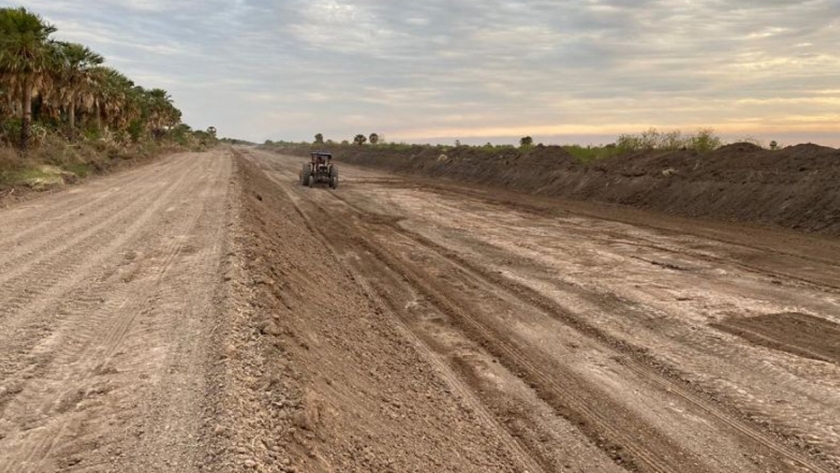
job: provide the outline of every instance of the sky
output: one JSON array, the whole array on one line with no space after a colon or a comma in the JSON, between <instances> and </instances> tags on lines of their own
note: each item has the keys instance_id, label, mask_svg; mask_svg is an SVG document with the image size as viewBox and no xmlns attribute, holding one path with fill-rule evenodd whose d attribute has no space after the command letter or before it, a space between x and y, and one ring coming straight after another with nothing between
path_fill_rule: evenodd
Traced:
<instances>
[{"instance_id":1,"label":"sky","mask_svg":"<svg viewBox=\"0 0 840 473\"><path fill-rule=\"evenodd\" d=\"M316 133L338 141L376 132L390 142L473 143L513 143L526 134L545 144L596 144L612 142L619 134L640 132L653 126L662 131L712 128L729 141L750 138L766 143L773 139L784 145L808 141L840 147L840 0L203 0L132 0L50 1L25 0L16 2L0 1L0 6L24 6L58 27L57 39L83 43L106 57L108 63L145 87L167 89L184 115L184 121L195 128L217 127L219 135L256 141L275 140L311 141Z\"/></svg>"}]
</instances>

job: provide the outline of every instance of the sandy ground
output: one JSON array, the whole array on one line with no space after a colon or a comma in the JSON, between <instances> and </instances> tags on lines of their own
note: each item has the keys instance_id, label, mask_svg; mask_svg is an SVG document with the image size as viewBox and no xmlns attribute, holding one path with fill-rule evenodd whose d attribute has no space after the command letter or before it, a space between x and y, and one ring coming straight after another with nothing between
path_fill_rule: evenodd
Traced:
<instances>
[{"instance_id":1,"label":"sandy ground","mask_svg":"<svg viewBox=\"0 0 840 473\"><path fill-rule=\"evenodd\" d=\"M682 219L612 207L560 201L407 178L342 165L339 189L301 187L296 180L302 160L242 148L179 156L0 210L0 473L69 471L454 472L840 472L840 241L763 228Z\"/></svg>"},{"instance_id":2,"label":"sandy ground","mask_svg":"<svg viewBox=\"0 0 840 473\"><path fill-rule=\"evenodd\" d=\"M205 460L200 455L207 364L208 338L219 315L215 301L229 212L229 189L233 166L228 152L178 155L158 163L109 177L0 211L0 458L0 472L97 471L191 471Z\"/></svg>"}]
</instances>

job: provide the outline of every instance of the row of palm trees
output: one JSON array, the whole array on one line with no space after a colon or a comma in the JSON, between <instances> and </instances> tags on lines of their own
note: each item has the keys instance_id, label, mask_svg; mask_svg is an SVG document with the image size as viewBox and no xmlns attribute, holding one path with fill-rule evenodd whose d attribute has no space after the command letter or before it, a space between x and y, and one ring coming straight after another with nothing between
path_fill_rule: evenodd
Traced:
<instances>
[{"instance_id":1,"label":"row of palm trees","mask_svg":"<svg viewBox=\"0 0 840 473\"><path fill-rule=\"evenodd\" d=\"M135 141L149 135L159 137L181 122L181 113L173 104L171 96L163 89L144 89L116 70L103 65L104 58L84 45L57 41L51 37L57 30L39 16L21 7L17 8L0 8L0 123L18 118L20 122L19 146L25 151L29 145L33 120L52 125L66 132L70 139L76 138L81 120L88 127L101 131L122 132Z\"/></svg>"}]
</instances>

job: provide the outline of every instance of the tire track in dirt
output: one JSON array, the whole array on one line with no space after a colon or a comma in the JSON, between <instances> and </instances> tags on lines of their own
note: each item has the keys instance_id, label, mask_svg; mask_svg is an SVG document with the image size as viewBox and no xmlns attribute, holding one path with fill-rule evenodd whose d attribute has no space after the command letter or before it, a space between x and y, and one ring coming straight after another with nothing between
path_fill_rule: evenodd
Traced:
<instances>
[{"instance_id":1,"label":"tire track in dirt","mask_svg":"<svg viewBox=\"0 0 840 473\"><path fill-rule=\"evenodd\" d=\"M24 244L17 245L0 257L0 285L19 276L33 266L43 261L54 260L56 256L72 248L77 251L84 249L84 245L103 231L113 231L121 219L155 200L156 194L167 190L152 186L140 195L127 195L123 193L109 205L97 207L83 218L65 225L59 225L63 233L43 232L35 238L26 238ZM187 169L175 169L174 172L184 175L194 169L196 163L185 160L179 163Z\"/></svg>"},{"instance_id":2,"label":"tire track in dirt","mask_svg":"<svg viewBox=\"0 0 840 473\"><path fill-rule=\"evenodd\" d=\"M34 327L38 314L49 317L46 310L92 272L146 225L166 203L169 197L180 190L190 172L198 164L193 164L162 190L155 189L151 192L153 199L149 201L137 199L135 205L127 205L125 211L118 214L123 217L136 214L131 223L120 232L121 228L113 224L115 219L106 217L107 224L95 225L96 231L87 232L84 244L72 239L77 245L72 244L63 245L51 254L52 258L26 262L0 286L0 298L3 302L0 308L0 325L5 329L0 335L0 346L10 347L21 340L19 329L23 323ZM2 355L0 355L0 374L7 373ZM108 242L103 250L102 241ZM63 231L58 227L57 232Z\"/></svg>"},{"instance_id":3,"label":"tire track in dirt","mask_svg":"<svg viewBox=\"0 0 840 473\"><path fill-rule=\"evenodd\" d=\"M646 432L643 440L637 437L642 424L620 406L610 405L603 393L593 392L591 387L574 373L563 368L547 358L541 358L535 362L533 353L526 354L515 344L508 341L505 333L494 329L452 299L420 270L362 236L361 242L365 249L403 277L421 294L440 311L449 316L483 347L499 358L510 370L529 381L543 400L556 409L559 414L579 426L595 444L600 446L613 459L620 460L629 470L638 471L668 472L675 471L707 471L702 469L686 469L685 459L693 457L689 453L667 439L650 431ZM616 423L632 427L633 433L615 428ZM349 234L359 234L358 229L347 228ZM596 399L598 404L598 409L591 407ZM562 384L557 382L556 377L565 380ZM320 207L320 212L327 212L326 207ZM700 463L696 457L691 463Z\"/></svg>"},{"instance_id":4,"label":"tire track in dirt","mask_svg":"<svg viewBox=\"0 0 840 473\"><path fill-rule=\"evenodd\" d=\"M419 338L411 331L399 317L391 317L399 332L421 356L424 360L430 364L443 379L461 401L470 408L497 437L502 440L506 447L519 463L533 473L545 471L510 433L506 428L502 426L473 393L449 367ZM271 170L263 166L261 162L255 162L261 169L266 172L266 176L277 184L278 188L282 190L293 204L296 211L304 221L308 229L320 238L333 257L360 287L368 299L377 307L385 313L391 313L390 307L371 286L363 275L351 267L336 251L332 239L327 236L321 226L315 225L301 205L299 197L295 196L287 189L286 184L272 176ZM296 176L285 174L285 177L297 178Z\"/></svg>"},{"instance_id":5,"label":"tire track in dirt","mask_svg":"<svg viewBox=\"0 0 840 473\"><path fill-rule=\"evenodd\" d=\"M405 229L395 222L384 220L377 225L384 226L414 243L429 250L450 261L460 270L518 298L524 304L534 306L553 318L625 355L617 361L640 377L658 386L661 390L680 397L728 427L753 441L758 445L768 449L783 459L795 462L811 471L828 473L828 470L813 462L804 455L794 451L769 435L762 433L759 427L751 425L735 415L717 407L714 402L706 399L704 395L695 393L680 379L668 379L659 364L642 348L633 346L588 323L547 297L524 285L475 265L442 246L412 231ZM580 294L609 312L628 310L620 300L613 299L611 303L605 303L604 299L584 293ZM362 217L365 211L356 207L338 194L330 194ZM320 210L327 212L327 208L322 206Z\"/></svg>"},{"instance_id":6,"label":"tire track in dirt","mask_svg":"<svg viewBox=\"0 0 840 473\"><path fill-rule=\"evenodd\" d=\"M632 288L625 292L620 274L602 275L608 279L586 277L583 284L579 278L557 277L556 273L567 258L574 262L578 259L567 246L580 239L586 251L596 251L602 247L610 248L610 241L597 233L602 230L600 225L587 224L566 229L565 224L539 221L519 231L514 225L516 220L493 223L490 216L470 214L470 221L486 220L486 224L472 228L508 227L475 239L466 235L453 237L454 247L469 255L469 261L484 261L492 271L460 261L493 280L512 280L530 288L529 294L553 294L549 299L559 301L569 296L574 300L570 305L587 307L586 314L573 312L577 318L624 343L646 360L644 364L692 392L700 394L706 405L722 409L729 419L736 419L777 444L835 468L839 465L837 453L837 393L827 386L836 386L836 374L827 369L786 359L784 363L771 362L766 351L729 338L722 338L720 332L707 328L705 318L700 321L681 320L679 307L675 313L651 300L639 304ZM560 246L513 243L497 247L484 242L520 233L526 242L530 233L543 228L562 236ZM691 290L693 272L690 267L687 272L662 271L662 276L674 281L668 288ZM713 281L717 290L737 292L740 272L733 273L727 268L732 286L723 281ZM438 246L439 253L457 257L460 251ZM791 302L774 300L778 307L764 312L782 311ZM522 258L517 270L506 270L512 258ZM442 228L457 227L457 222L447 222L448 216L442 220ZM629 228L621 239L623 247L630 234L637 234ZM551 253L553 264L537 262ZM732 307L739 307L738 294L733 294ZM631 277L639 275L631 268L626 268ZM773 294L788 294L774 287ZM432 230L432 234L445 235L442 231ZM706 280L698 274L697 284ZM762 305L767 296L760 294ZM515 250L527 247L522 253ZM395 225L398 229L408 225ZM696 309L701 314L703 306ZM624 257L620 251L614 254Z\"/></svg>"},{"instance_id":7,"label":"tire track in dirt","mask_svg":"<svg viewBox=\"0 0 840 473\"><path fill-rule=\"evenodd\" d=\"M496 331L483 323L478 316L472 314L451 299L419 269L396 256L373 240L360 226L346 223L339 223L341 230L335 233L346 238L352 236L364 250L373 255L386 266L400 275L439 310L456 321L482 346L500 359L513 372L525 377L536 390L542 399L557 410L559 414L576 424L599 446L611 457L622 462L625 467L635 471L669 472L674 471L707 471L702 469L685 470L687 464L700 464L699 458L690 461L691 455L655 432L648 432L643 444L637 437L639 431L624 431L613 427L620 418L637 430L644 424L627 418L630 413L616 405L607 406L603 399L603 393L593 393L591 388L574 373L564 369L549 359L540 359L539 364L532 361L534 353L526 354L514 344L508 341L505 333ZM324 220L334 223L347 221L331 209L313 201L318 213L330 217ZM591 402L597 399L600 410L590 407ZM554 380L558 376L565 381L561 384ZM543 366L551 366L551 371L546 370ZM589 396L580 396L581 391ZM284 172L286 177L294 178Z\"/></svg>"},{"instance_id":8,"label":"tire track in dirt","mask_svg":"<svg viewBox=\"0 0 840 473\"><path fill-rule=\"evenodd\" d=\"M121 248L128 241L134 238L147 224L149 219L155 216L155 212L163 205L172 194L180 189L179 185L185 180L179 179L169 187L167 191L157 195L158 198L153 205L147 207L129 228L120 238L113 240L99 257L85 264L84 268L93 268L100 262L112 257L117 249ZM32 307L24 306L19 309L38 313L43 311L50 304L57 304L61 294L54 296L43 297L37 306ZM65 264L64 260L52 262L52 265L42 272L35 273L35 280L43 280L46 274L55 273L51 266L61 266ZM62 276L76 273L84 273L84 271L76 271L74 267L58 273L56 280L64 282L67 278ZM89 305L98 299L94 290L90 295L90 299L86 300ZM63 284L62 287L69 286L71 290L74 283L77 279L75 278L68 284ZM6 320L3 325L9 325L10 321ZM78 279L83 279L83 274ZM73 260L70 256L67 260Z\"/></svg>"},{"instance_id":9,"label":"tire track in dirt","mask_svg":"<svg viewBox=\"0 0 840 473\"><path fill-rule=\"evenodd\" d=\"M95 189L92 193L98 196L92 199L87 191L76 188L71 190L73 193L69 199L66 192L59 198L53 195L45 196L37 201L37 208L44 210L33 217L27 206L23 205L16 211L20 214L7 217L4 227L0 232L0 247L12 248L16 250L23 244L29 246L50 235L43 230L68 222L78 228L85 228L83 221L96 220L96 215L88 215L89 209L99 214L108 209L119 208L119 202L110 201L115 197L119 197L122 188L147 179L158 172L158 164L153 164L134 170L130 170L115 176L104 177L87 185ZM0 255L0 263L6 263L5 255ZM16 231L21 226L26 226L25 231ZM73 218L82 214L85 219Z\"/></svg>"},{"instance_id":10,"label":"tire track in dirt","mask_svg":"<svg viewBox=\"0 0 840 473\"><path fill-rule=\"evenodd\" d=\"M716 256L684 246L676 247L667 247L657 242L634 235L638 245L644 247L683 256L687 255L703 261L719 264L734 265L751 273L785 278L797 281L815 288L836 293L840 291L840 284L827 280L820 280L785 271L781 271L758 264L745 262L738 258L725 258ZM498 199L488 196L486 192L428 182L420 181L427 188L443 194L465 197L496 206L507 205L520 210L542 216L557 213L537 204L528 204L515 197ZM835 269L835 274L840 274L840 267L836 260L790 251L782 251L759 244L750 244L740 241L733 241L728 238L703 232L698 235L691 234L691 228L682 228L681 231L729 246L731 251L740 248L759 254L766 252L800 260L816 263ZM563 213L612 222L649 229L653 231L673 235L677 234L674 230L636 220L624 219L616 217L607 218L592 212L587 212L577 208L570 210L564 208ZM388 185L399 188L404 188L412 181L400 180L392 182L385 181L379 185ZM620 238L627 236L606 229L602 236Z\"/></svg>"},{"instance_id":11,"label":"tire track in dirt","mask_svg":"<svg viewBox=\"0 0 840 473\"><path fill-rule=\"evenodd\" d=\"M64 306L66 314L56 342L42 347L41 359L35 371L23 370L20 380L24 383L12 391L17 393L2 411L0 444L12 442L11 455L0 457L0 471L18 471L21 464L33 472L49 469L45 463L60 444L63 450L78 440L74 436L83 425L98 425L106 422L90 415L113 416L109 410L92 408L93 414L75 412L76 406L83 402L97 386L94 379L113 374L112 359L125 349L125 340L130 336L143 340L138 346L150 345L150 335L157 330L153 324L138 328L134 321L155 306L155 300L165 293L177 297L178 288L163 285L163 280L181 253L183 243L180 235L189 234L204 213L204 201L199 198L200 211L186 212L167 233L175 232L176 236L165 243L161 251L163 256L160 264L147 270L140 269L133 281L121 281L116 277L99 279L94 285L82 290L82 294ZM118 249L132 242L154 245L155 240L148 241L144 233L154 220L161 218L160 209L186 194L194 196L210 189L215 184L209 179L184 185L184 177L190 177L190 173L183 174L183 169L175 167L182 172L166 192L159 193L154 203L145 209L127 230L109 243L96 261L86 266L91 267L115 255ZM107 302L96 306L97 294L108 294ZM42 418L48 419L46 424L34 429L26 426L33 422L40 423ZM221 168L215 159L208 174L219 173ZM21 430L9 432L9 425L18 425ZM133 353L136 358L143 359L144 353ZM92 394L106 396L110 388L105 392Z\"/></svg>"},{"instance_id":12,"label":"tire track in dirt","mask_svg":"<svg viewBox=\"0 0 840 473\"><path fill-rule=\"evenodd\" d=\"M606 289L598 285L599 278L593 278L590 284L570 284L554 275L569 253L565 247L553 259L558 265L543 266L537 262L543 255L559 250L554 247L529 247L525 253L514 253L530 266L540 266L538 277L532 270L515 277L517 271L487 272L460 259L463 263L493 280L515 280L530 289L527 294L539 294L547 288L555 288L559 291L548 300L556 300L566 294L596 310L587 312L584 320L604 334L612 334L613 342L624 341L653 371L663 373L666 379L677 382L692 392L700 393L708 406L722 407L729 419L737 419L778 444L789 446L790 451L801 452L828 465L838 465L836 453L837 438L832 429L837 420L832 414L836 409L838 397L825 390L825 385L812 377L798 378L787 371L792 364L769 363L764 354L736 341L724 343L717 331L706 329L705 320L698 323L680 320L668 311L664 314L654 305L638 304L632 292L611 293L621 287L606 281ZM489 245L471 252L470 261L475 260L475 255L491 252L503 261L489 265L496 270L508 265L513 245L496 248ZM609 243L596 234L600 227L577 234L575 229L567 230L586 242L580 246L595 248ZM457 251L437 246L441 253L457 257ZM691 282L674 280L676 287L690 288ZM800 373L810 371L805 364L795 366ZM509 228L499 234L515 234L516 228ZM636 338L647 341L645 345L636 345ZM727 372L721 373L716 366L727 366ZM594 243L589 243L587 231L591 231ZM556 304L560 313L570 311ZM726 286L716 282L723 291ZM575 240L567 237L566 243Z\"/></svg>"},{"instance_id":13,"label":"tire track in dirt","mask_svg":"<svg viewBox=\"0 0 840 473\"><path fill-rule=\"evenodd\" d=\"M729 413L720 410L702 396L680 386L679 381L672 381L664 378L657 367L647 365L650 361L645 358L644 352L623 342L608 336L605 332L598 330L593 331L594 327L590 325L581 326L581 320L566 320L565 324L571 324L576 330L581 330L588 335L615 348L619 348L625 355L629 355L630 359L623 358L622 363L631 367L636 373L652 380L664 391L676 392L679 396L702 410L725 425L763 447L768 449L784 461L793 461L813 471L828 471L805 457L780 444L773 438L761 433L759 429L746 424ZM567 312L549 299L529 288L504 278L500 280L498 275L481 270L462 260L457 260L456 265L480 274L497 285L501 285L510 292L516 293L522 301L535 306L550 314L563 314ZM442 256L452 259L452 252L416 235L407 235L419 244L424 244ZM397 225L390 225L402 234L406 231ZM320 211L328 214L329 210L321 205ZM283 172L283 174L293 180L294 176ZM332 196L341 199L338 195L331 193ZM610 309L615 310L620 308L612 307ZM473 267L465 268L465 264ZM536 298L537 304L533 304Z\"/></svg>"}]
</instances>

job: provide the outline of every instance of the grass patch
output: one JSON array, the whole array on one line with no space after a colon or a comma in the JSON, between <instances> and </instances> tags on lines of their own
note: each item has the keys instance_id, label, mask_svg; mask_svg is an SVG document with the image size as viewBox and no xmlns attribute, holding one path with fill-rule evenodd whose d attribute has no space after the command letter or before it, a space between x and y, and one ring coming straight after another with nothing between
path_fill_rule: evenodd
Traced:
<instances>
[{"instance_id":1,"label":"grass patch","mask_svg":"<svg viewBox=\"0 0 840 473\"><path fill-rule=\"evenodd\" d=\"M79 178L85 178L94 173L95 168L92 164L88 163L74 163L72 164L65 165L61 167L66 171L73 174Z\"/></svg>"},{"instance_id":2,"label":"grass patch","mask_svg":"<svg viewBox=\"0 0 840 473\"><path fill-rule=\"evenodd\" d=\"M45 166L30 167L0 172L0 183L8 187L15 186L25 186L33 189L40 190L65 184L64 173L61 169L51 166Z\"/></svg>"},{"instance_id":3,"label":"grass patch","mask_svg":"<svg viewBox=\"0 0 840 473\"><path fill-rule=\"evenodd\" d=\"M579 145L566 145L561 147L581 163L590 163L599 160L615 156L620 154L624 151L614 146L600 146L596 147L588 146L584 147Z\"/></svg>"},{"instance_id":4,"label":"grass patch","mask_svg":"<svg viewBox=\"0 0 840 473\"><path fill-rule=\"evenodd\" d=\"M26 187L37 190L42 190L63 185L117 168L124 162L140 162L152 159L163 154L186 151L185 147L166 141L157 142L149 141L121 145L115 142L101 139L91 141L83 140L73 143L56 134L47 134L25 154L19 153L9 146L0 145L0 190L18 187Z\"/></svg>"}]
</instances>

